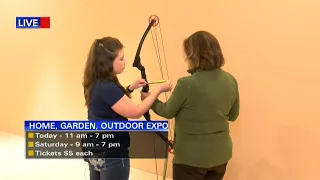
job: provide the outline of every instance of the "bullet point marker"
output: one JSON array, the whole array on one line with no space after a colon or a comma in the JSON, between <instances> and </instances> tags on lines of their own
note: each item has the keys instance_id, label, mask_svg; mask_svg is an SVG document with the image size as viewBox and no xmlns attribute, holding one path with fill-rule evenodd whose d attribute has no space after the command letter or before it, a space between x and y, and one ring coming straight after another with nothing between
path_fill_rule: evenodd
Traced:
<instances>
[{"instance_id":1,"label":"bullet point marker","mask_svg":"<svg viewBox=\"0 0 320 180\"><path fill-rule=\"evenodd\" d=\"M32 150L28 150L28 156L34 156L34 151Z\"/></svg>"},{"instance_id":2,"label":"bullet point marker","mask_svg":"<svg viewBox=\"0 0 320 180\"><path fill-rule=\"evenodd\" d=\"M34 138L34 133L28 133L28 138Z\"/></svg>"},{"instance_id":3,"label":"bullet point marker","mask_svg":"<svg viewBox=\"0 0 320 180\"><path fill-rule=\"evenodd\" d=\"M34 147L34 142L28 142L28 147Z\"/></svg>"}]
</instances>

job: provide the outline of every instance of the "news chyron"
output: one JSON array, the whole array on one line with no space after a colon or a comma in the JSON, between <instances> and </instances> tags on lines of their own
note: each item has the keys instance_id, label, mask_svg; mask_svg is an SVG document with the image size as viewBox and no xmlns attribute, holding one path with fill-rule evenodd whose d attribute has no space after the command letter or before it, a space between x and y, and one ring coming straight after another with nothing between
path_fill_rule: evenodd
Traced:
<instances>
[{"instance_id":1,"label":"news chyron","mask_svg":"<svg viewBox=\"0 0 320 180\"><path fill-rule=\"evenodd\" d=\"M16 17L16 29L46 29L50 28L50 17Z\"/></svg>"},{"instance_id":2,"label":"news chyron","mask_svg":"<svg viewBox=\"0 0 320 180\"><path fill-rule=\"evenodd\" d=\"M24 125L26 140L26 158L29 159L57 159L55 158L74 159L93 156L95 152L107 149L114 151L121 149L126 145L120 143L119 138L120 140L124 134L120 132L130 132L131 140L131 157L136 158L153 158L154 152L153 153L154 148L149 147L150 152L141 151L141 147L148 146L147 144L153 145L155 140L159 153L159 157L166 158L168 154L164 154L166 146L166 140L162 140L168 138L168 133L169 125L168 121L147 121L143 120L137 121L121 121L117 120L99 121L55 121L50 120L46 121L25 121ZM150 140L150 144L146 142ZM117 159L121 157L113 157Z\"/></svg>"}]
</instances>

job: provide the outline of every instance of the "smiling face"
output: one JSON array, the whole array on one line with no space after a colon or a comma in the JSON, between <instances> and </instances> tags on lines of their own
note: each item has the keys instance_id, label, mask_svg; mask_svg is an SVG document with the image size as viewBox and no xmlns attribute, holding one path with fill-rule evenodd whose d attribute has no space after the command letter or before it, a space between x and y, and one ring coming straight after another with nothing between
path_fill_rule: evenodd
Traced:
<instances>
[{"instance_id":1,"label":"smiling face","mask_svg":"<svg viewBox=\"0 0 320 180\"><path fill-rule=\"evenodd\" d=\"M122 48L118 53L118 54L113 63L113 72L116 74L120 74L124 71L126 63L126 60L124 58L124 49Z\"/></svg>"}]
</instances>

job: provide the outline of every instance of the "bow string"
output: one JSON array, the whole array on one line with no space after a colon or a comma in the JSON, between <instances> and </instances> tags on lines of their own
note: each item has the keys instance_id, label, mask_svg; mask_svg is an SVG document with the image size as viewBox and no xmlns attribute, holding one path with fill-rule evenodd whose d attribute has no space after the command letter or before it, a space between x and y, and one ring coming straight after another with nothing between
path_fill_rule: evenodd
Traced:
<instances>
[{"instance_id":1,"label":"bow string","mask_svg":"<svg viewBox=\"0 0 320 180\"><path fill-rule=\"evenodd\" d=\"M159 30L161 40L163 53L165 61L165 64L167 72L167 78L169 79L168 71L167 66L164 48L162 35L159 18L155 15L151 15L149 19L149 23L141 39L134 59L133 66L140 70L141 76L147 83L147 79L146 70L144 66L142 64L140 55L143 44L149 32L151 32L154 46L160 69L161 73L162 79L164 79L164 74L162 68L162 64L157 34L158 31L157 31L156 27L159 27L160 32ZM166 151L172 154L173 152L173 138L170 127L173 125L173 121L169 120L169 138L165 137L164 135L159 132L156 132L159 137L167 144L167 148ZM166 179L166 174L168 157L167 157L164 164L163 179L164 180ZM144 114L144 117L147 121L151 121L151 118L149 110ZM148 93L149 91L149 85L147 84L142 88L142 92ZM156 166L157 178L158 180L158 170L157 166L156 153L155 154L155 160ZM165 95L167 101L168 97L166 92ZM155 149L155 145L154 143L154 147Z\"/></svg>"}]
</instances>

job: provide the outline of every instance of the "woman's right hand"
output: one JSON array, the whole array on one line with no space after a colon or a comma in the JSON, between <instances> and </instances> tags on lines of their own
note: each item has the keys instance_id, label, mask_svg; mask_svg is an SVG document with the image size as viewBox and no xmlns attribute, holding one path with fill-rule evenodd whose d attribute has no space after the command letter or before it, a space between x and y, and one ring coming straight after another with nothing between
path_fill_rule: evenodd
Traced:
<instances>
[{"instance_id":1,"label":"woman's right hand","mask_svg":"<svg viewBox=\"0 0 320 180\"><path fill-rule=\"evenodd\" d=\"M164 83L159 86L158 89L160 93L165 92L171 91L172 89L172 85L170 81L168 81Z\"/></svg>"}]
</instances>

